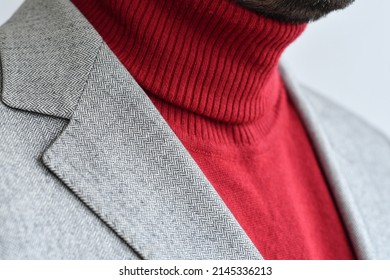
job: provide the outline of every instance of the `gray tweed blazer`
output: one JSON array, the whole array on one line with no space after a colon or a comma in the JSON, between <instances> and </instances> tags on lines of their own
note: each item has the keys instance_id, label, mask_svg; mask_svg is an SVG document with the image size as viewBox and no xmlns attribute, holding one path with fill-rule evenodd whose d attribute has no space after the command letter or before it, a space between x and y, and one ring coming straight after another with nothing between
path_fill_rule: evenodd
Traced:
<instances>
[{"instance_id":1,"label":"gray tweed blazer","mask_svg":"<svg viewBox=\"0 0 390 280\"><path fill-rule=\"evenodd\" d=\"M148 98L89 23L68 0L27 0L14 16L0 28L1 87L0 120L0 258L5 259L262 259L261 253L254 246L199 168ZM344 109L300 86L282 69L285 82L311 137L357 256L362 259L390 259L390 143L387 138Z\"/></svg>"}]
</instances>

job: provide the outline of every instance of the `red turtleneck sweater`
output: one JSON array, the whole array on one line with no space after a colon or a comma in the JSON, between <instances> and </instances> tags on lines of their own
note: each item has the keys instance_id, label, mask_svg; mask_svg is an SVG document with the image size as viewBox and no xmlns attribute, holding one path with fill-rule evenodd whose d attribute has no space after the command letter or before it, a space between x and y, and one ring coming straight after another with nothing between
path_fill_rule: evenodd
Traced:
<instances>
[{"instance_id":1,"label":"red turtleneck sweater","mask_svg":"<svg viewBox=\"0 0 390 280\"><path fill-rule=\"evenodd\" d=\"M283 23L262 17L226 0L72 0L75 4L98 31L119 59L145 91L202 170L253 242L266 259L350 259L354 258L348 237L305 129L287 93L279 74L277 65L282 52L303 30L305 26Z\"/></svg>"}]
</instances>

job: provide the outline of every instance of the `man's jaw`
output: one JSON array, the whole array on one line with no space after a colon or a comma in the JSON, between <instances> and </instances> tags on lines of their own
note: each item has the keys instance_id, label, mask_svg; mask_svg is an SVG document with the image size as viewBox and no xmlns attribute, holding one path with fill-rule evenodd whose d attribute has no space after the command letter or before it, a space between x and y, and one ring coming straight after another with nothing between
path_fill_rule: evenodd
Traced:
<instances>
[{"instance_id":1,"label":"man's jaw","mask_svg":"<svg viewBox=\"0 0 390 280\"><path fill-rule=\"evenodd\" d=\"M314 21L334 11L346 8L348 6L354 2L354 0L229 0L243 7L265 16L278 20L294 23L302 23Z\"/></svg>"}]
</instances>

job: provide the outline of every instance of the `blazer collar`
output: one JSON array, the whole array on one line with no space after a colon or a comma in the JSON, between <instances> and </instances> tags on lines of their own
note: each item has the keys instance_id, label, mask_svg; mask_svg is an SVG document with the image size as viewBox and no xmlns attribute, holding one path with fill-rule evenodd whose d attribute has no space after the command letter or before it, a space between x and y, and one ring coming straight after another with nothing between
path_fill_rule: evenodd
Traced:
<instances>
[{"instance_id":1,"label":"blazer collar","mask_svg":"<svg viewBox=\"0 0 390 280\"><path fill-rule=\"evenodd\" d=\"M0 31L2 42L0 51L3 71L2 99L4 103L14 108L70 119L68 126L43 155L43 163L102 220L142 258L153 259L262 259L261 255L247 236L211 185L143 91L117 59L93 28L68 0L31 0L25 2L21 8Z\"/></svg>"},{"instance_id":2,"label":"blazer collar","mask_svg":"<svg viewBox=\"0 0 390 280\"><path fill-rule=\"evenodd\" d=\"M20 109L69 119L72 115L95 59L102 42L101 37L74 6L67 0L56 0L52 1L38 0L30 0L25 2L12 18L0 29L0 36L1 60L3 72L2 97L3 102L11 107Z\"/></svg>"}]
</instances>

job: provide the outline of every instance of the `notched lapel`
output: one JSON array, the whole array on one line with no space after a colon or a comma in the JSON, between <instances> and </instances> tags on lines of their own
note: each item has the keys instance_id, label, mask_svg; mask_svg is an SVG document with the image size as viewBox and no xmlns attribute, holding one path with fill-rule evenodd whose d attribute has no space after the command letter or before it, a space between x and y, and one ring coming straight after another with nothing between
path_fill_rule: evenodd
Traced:
<instances>
[{"instance_id":1,"label":"notched lapel","mask_svg":"<svg viewBox=\"0 0 390 280\"><path fill-rule=\"evenodd\" d=\"M13 108L69 119L77 103L102 41L101 37L72 4L67 0L30 0L24 2L22 6L10 20L0 30L0 55L3 72L1 99L4 103Z\"/></svg>"},{"instance_id":2,"label":"notched lapel","mask_svg":"<svg viewBox=\"0 0 390 280\"><path fill-rule=\"evenodd\" d=\"M220 198L145 94L108 48L104 44L91 72L84 92L67 128L57 140L45 153L43 159L45 164L86 204L137 252L145 259L261 259L260 254L226 207Z\"/></svg>"},{"instance_id":3,"label":"notched lapel","mask_svg":"<svg viewBox=\"0 0 390 280\"><path fill-rule=\"evenodd\" d=\"M30 0L25 2L15 15L0 30L0 48L2 67L2 100L13 108L70 119L69 125L43 155L44 164L55 174L93 211L141 256L148 259L259 259L261 256L192 159L149 100L126 70L102 41L100 36L69 0Z\"/></svg>"}]
</instances>

